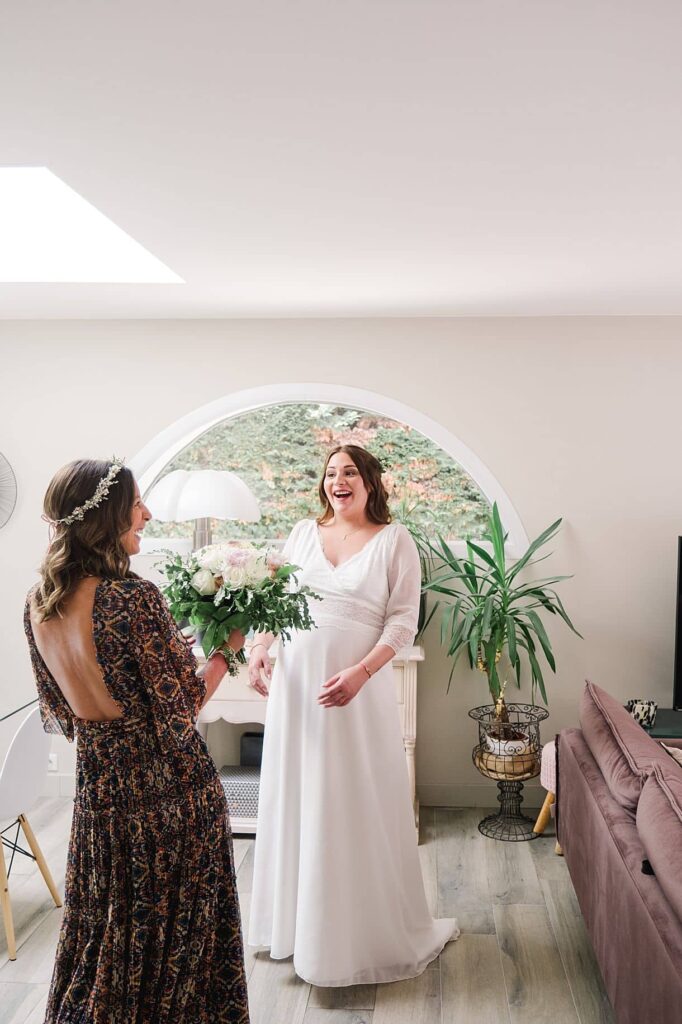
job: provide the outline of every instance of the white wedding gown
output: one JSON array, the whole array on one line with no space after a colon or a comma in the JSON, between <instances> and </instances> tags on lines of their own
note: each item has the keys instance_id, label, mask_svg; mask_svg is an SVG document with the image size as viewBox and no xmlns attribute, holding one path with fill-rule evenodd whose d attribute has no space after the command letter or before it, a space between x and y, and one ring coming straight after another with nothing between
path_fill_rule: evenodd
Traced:
<instances>
[{"instance_id":1,"label":"white wedding gown","mask_svg":"<svg viewBox=\"0 0 682 1024\"><path fill-rule=\"evenodd\" d=\"M273 959L292 957L296 974L316 986L338 986L395 981L417 976L459 932L454 919L433 920L425 899L391 662L373 675L347 707L326 709L316 704L322 683L339 671L356 663L380 641L397 651L412 642L416 630L420 585L419 556L407 529L394 523L375 534L360 552L335 569L325 558L315 520L304 520L295 526L285 546L286 559L302 567L298 577L324 599L310 602L317 629L293 634L291 642L281 646L272 678L266 719L248 944L268 948Z\"/></svg>"}]
</instances>

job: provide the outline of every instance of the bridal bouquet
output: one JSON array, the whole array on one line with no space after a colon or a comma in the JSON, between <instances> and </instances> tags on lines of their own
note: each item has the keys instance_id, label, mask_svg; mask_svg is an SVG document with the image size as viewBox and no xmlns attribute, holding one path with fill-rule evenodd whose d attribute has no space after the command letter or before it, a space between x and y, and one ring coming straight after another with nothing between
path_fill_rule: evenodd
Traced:
<instances>
[{"instance_id":1,"label":"bridal bouquet","mask_svg":"<svg viewBox=\"0 0 682 1024\"><path fill-rule=\"evenodd\" d=\"M166 562L159 565L168 582L163 591L174 619L180 625L189 623L200 638L205 657L219 650L225 656L230 674L234 675L246 660L243 650L236 654L225 644L232 630L237 629L245 634L251 629L260 632L272 632L285 640L290 639L291 629L308 630L314 627L307 601L318 597L307 586L291 587L298 567L284 562L279 552L240 542L210 545L184 557L168 551Z\"/></svg>"}]
</instances>

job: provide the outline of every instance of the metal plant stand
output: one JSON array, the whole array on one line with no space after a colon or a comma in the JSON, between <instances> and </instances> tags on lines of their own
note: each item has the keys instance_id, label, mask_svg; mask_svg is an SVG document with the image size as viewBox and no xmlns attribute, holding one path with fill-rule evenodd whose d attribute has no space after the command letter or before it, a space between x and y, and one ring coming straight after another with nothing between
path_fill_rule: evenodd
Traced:
<instances>
[{"instance_id":1,"label":"metal plant stand","mask_svg":"<svg viewBox=\"0 0 682 1024\"><path fill-rule=\"evenodd\" d=\"M548 717L548 710L531 704L511 703L506 705L509 721L502 722L495 718L495 705L481 706L470 711L468 715L478 722L480 740L471 753L476 767L483 775L498 782L500 811L486 817L478 824L479 831L484 835L497 840L515 842L531 840L538 837L534 830L535 820L524 815L521 810L523 783L540 774L541 750L539 723Z\"/></svg>"}]
</instances>

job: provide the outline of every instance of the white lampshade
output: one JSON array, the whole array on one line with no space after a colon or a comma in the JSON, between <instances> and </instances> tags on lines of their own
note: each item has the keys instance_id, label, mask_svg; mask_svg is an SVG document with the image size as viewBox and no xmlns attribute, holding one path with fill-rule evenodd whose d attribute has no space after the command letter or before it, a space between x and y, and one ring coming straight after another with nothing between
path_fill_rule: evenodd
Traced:
<instances>
[{"instance_id":1,"label":"white lampshade","mask_svg":"<svg viewBox=\"0 0 682 1024\"><path fill-rule=\"evenodd\" d=\"M261 517L258 501L252 492L238 476L228 471L202 470L175 470L156 483L144 500L154 518L163 521L182 521L209 518L255 522Z\"/></svg>"}]
</instances>

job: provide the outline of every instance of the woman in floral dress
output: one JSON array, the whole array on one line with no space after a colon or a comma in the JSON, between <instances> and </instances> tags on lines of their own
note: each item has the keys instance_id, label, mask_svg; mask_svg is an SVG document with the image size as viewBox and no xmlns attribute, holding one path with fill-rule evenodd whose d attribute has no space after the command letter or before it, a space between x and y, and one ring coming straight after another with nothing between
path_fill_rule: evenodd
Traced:
<instances>
[{"instance_id":1,"label":"woman in floral dress","mask_svg":"<svg viewBox=\"0 0 682 1024\"><path fill-rule=\"evenodd\" d=\"M26 598L25 623L45 730L77 739L77 784L66 877L65 908L44 1024L249 1024L240 919L226 801L212 760L195 727L197 713L226 672L221 655L211 657L202 680L196 676L196 665L156 586L130 572L130 556L139 551L141 531L150 517L130 471L119 462L79 461L57 472L47 492L44 509L52 534L39 582ZM236 650L244 639L237 633L229 639Z\"/></svg>"}]
</instances>

